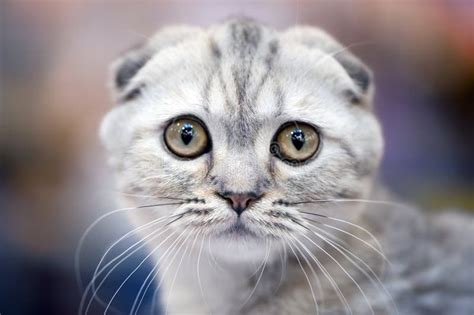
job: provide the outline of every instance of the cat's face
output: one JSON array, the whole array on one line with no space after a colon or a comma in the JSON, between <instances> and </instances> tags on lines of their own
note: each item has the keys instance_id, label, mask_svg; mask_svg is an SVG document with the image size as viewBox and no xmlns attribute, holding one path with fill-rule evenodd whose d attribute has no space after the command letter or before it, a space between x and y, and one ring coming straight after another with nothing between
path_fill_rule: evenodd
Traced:
<instances>
[{"instance_id":1,"label":"cat's face","mask_svg":"<svg viewBox=\"0 0 474 315\"><path fill-rule=\"evenodd\" d=\"M208 236L230 248L246 243L258 244L269 239L277 240L303 234L311 216L301 211L332 215L346 218L357 212L346 207L328 207L332 202L317 202L348 198L363 198L368 193L382 153L382 137L378 123L371 111L371 87L370 76L364 66L323 33L313 28L294 28L280 34L247 21L234 21L209 29L173 28L161 32L146 45L128 54L117 64L117 93L120 104L109 113L103 123L101 136L110 153L111 162L117 172L120 189L133 206L169 202L177 204L136 213L135 220L142 224L169 215L168 228Z\"/></svg>"}]
</instances>

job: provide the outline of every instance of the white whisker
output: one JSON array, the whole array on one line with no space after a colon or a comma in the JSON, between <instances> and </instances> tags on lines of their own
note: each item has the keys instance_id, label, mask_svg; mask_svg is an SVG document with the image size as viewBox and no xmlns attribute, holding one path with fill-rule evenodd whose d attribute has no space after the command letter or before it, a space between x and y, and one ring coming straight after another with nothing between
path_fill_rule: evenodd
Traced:
<instances>
[{"instance_id":1,"label":"white whisker","mask_svg":"<svg viewBox=\"0 0 474 315\"><path fill-rule=\"evenodd\" d=\"M81 301L79 309L80 314L84 306L85 300L89 291L92 291L92 296L89 301L86 311L86 314L93 300L95 299L99 301L105 308L106 303L99 298L98 298L97 294L100 289L112 272L121 264L139 250L145 246L149 243L148 239L150 238L154 239L164 233L168 229L162 230L164 231L157 230L150 233L135 243L109 262L103 267L99 271L97 267L94 272L93 276L91 280L85 289ZM95 285L95 281L99 275L105 272L106 269L114 263L119 259L121 260L115 264L106 274L97 287ZM140 243L144 243L138 247L129 253L127 253ZM127 255L121 259L120 259L124 255Z\"/></svg>"},{"instance_id":2,"label":"white whisker","mask_svg":"<svg viewBox=\"0 0 474 315\"><path fill-rule=\"evenodd\" d=\"M362 239L354 234L329 224L316 221L306 218L305 219L309 220L316 223L338 231L345 234L350 236L360 241L372 249L382 257L386 262L390 264L390 262L382 251L382 245L374 235L368 230L361 226L345 220L327 216L323 216L324 218L332 220L339 222L344 223L362 231L368 235L376 244L377 248L368 242ZM318 215L313 213L299 210L300 213L311 215Z\"/></svg>"},{"instance_id":3,"label":"white whisker","mask_svg":"<svg viewBox=\"0 0 474 315\"><path fill-rule=\"evenodd\" d=\"M201 297L202 297L205 304L209 312L211 312L211 309L205 296L202 284L202 282L200 274L200 265L202 252L203 248L204 238L202 238L202 239L198 255L196 266L196 272L198 281L198 285L200 290Z\"/></svg>"},{"instance_id":4,"label":"white whisker","mask_svg":"<svg viewBox=\"0 0 474 315\"><path fill-rule=\"evenodd\" d=\"M245 301L241 306L241 309L248 303L258 286L259 283L263 275L265 268L267 264L270 253L272 243L270 240L270 245L268 245L269 242L267 238L266 243L266 252L265 257L263 261L264 262L262 265L261 271L255 285L249 295Z\"/></svg>"},{"instance_id":5,"label":"white whisker","mask_svg":"<svg viewBox=\"0 0 474 315\"><path fill-rule=\"evenodd\" d=\"M89 225L82 235L78 243L75 253L74 262L76 273L76 278L80 291L82 292L84 288L82 280L80 273L80 254L86 238L95 226L103 220L114 214L129 211L135 210L139 209L150 208L169 205L181 204L183 203L166 203L164 204L156 204L122 208L111 211L102 215Z\"/></svg>"},{"instance_id":6,"label":"white whisker","mask_svg":"<svg viewBox=\"0 0 474 315\"><path fill-rule=\"evenodd\" d=\"M365 293L358 283L353 277L340 263L337 259L336 259L328 252L310 238L304 234L300 234L308 240L320 250L324 253L335 263L336 263L346 276L348 276L350 280L354 283L363 296L367 304L370 308L371 310L371 314L373 315L375 314L371 304L368 299ZM300 242L299 240L296 241Z\"/></svg>"},{"instance_id":7,"label":"white whisker","mask_svg":"<svg viewBox=\"0 0 474 315\"><path fill-rule=\"evenodd\" d=\"M384 285L380 279L370 266L363 260L348 249L341 245L336 243L329 239L314 231L311 231L316 235L329 244L334 248L353 264L356 268L364 274L376 287L380 287L389 298L393 307L398 315L399 312L393 298ZM369 271L369 273L358 264L354 260L350 258L352 257L357 260ZM325 231L316 226L309 224L311 226L321 231ZM351 256L351 257L348 257L347 254Z\"/></svg>"},{"instance_id":8,"label":"white whisker","mask_svg":"<svg viewBox=\"0 0 474 315\"><path fill-rule=\"evenodd\" d=\"M344 46L337 50L330 53L325 54L322 58L315 63L315 67L332 57L336 57L335 56L348 50L353 47L370 44L370 42L366 41L360 41L362 42L357 42Z\"/></svg>"},{"instance_id":9,"label":"white whisker","mask_svg":"<svg viewBox=\"0 0 474 315\"><path fill-rule=\"evenodd\" d=\"M323 203L348 203L361 202L370 204L383 205L391 206L393 207L410 208L410 206L406 204L384 200L361 199L316 199L314 200L308 200L297 202L292 202L289 204L294 205L302 204Z\"/></svg>"},{"instance_id":10,"label":"white whisker","mask_svg":"<svg viewBox=\"0 0 474 315\"><path fill-rule=\"evenodd\" d=\"M313 300L315 305L316 313L317 314L319 314L319 307L314 290L311 284L311 282L298 256L294 250L290 243L288 243L288 245L292 251L306 279L311 291ZM316 274L314 270L309 262L306 258L306 256L304 256L304 258L308 265L311 269L314 275L316 276ZM293 244L302 255L301 251L298 247L298 246L289 239L289 241L293 243Z\"/></svg>"},{"instance_id":11,"label":"white whisker","mask_svg":"<svg viewBox=\"0 0 474 315\"><path fill-rule=\"evenodd\" d=\"M168 314L168 303L170 299L171 292L173 291L174 284L178 275L178 273L180 269L183 262L184 257L186 254L188 250L190 244L188 243L185 248L180 260L179 261L178 266L175 271L173 279L170 286L167 290L168 290L168 298L165 300L167 301L165 307L165 314ZM200 233L196 233L196 236L195 236L191 247L193 247ZM188 234L192 235L196 229L194 229ZM171 266L171 261L170 264Z\"/></svg>"},{"instance_id":12,"label":"white whisker","mask_svg":"<svg viewBox=\"0 0 474 315\"><path fill-rule=\"evenodd\" d=\"M162 241L140 262L138 266L135 267L132 271L122 282L116 290L110 300L104 312L105 315L107 311L112 303L114 299L121 289L125 284L133 275L145 262L148 258L152 256L157 249L170 238L177 232L172 232L171 234Z\"/></svg>"},{"instance_id":13,"label":"white whisker","mask_svg":"<svg viewBox=\"0 0 474 315\"><path fill-rule=\"evenodd\" d=\"M208 253L209 251L208 259L210 259L217 268L220 269L221 272L225 272L224 268L218 263L213 253L211 246L211 239L209 236L208 241Z\"/></svg>"},{"instance_id":14,"label":"white whisker","mask_svg":"<svg viewBox=\"0 0 474 315\"><path fill-rule=\"evenodd\" d=\"M189 237L192 234L188 234L186 238L182 240L183 236L189 229L184 229L180 235L173 241L165 252L161 255L158 261L149 273L141 286L132 306L131 310L129 314L137 314L139 310L147 291L151 285L161 269L161 261L166 257L170 255L174 250L173 256L170 261L167 268L163 274L160 278L157 288L158 289L160 288L165 275L175 258L179 250ZM181 241L180 247L176 247L176 244ZM144 292L141 294L142 290Z\"/></svg>"},{"instance_id":15,"label":"white whisker","mask_svg":"<svg viewBox=\"0 0 474 315\"><path fill-rule=\"evenodd\" d=\"M106 268L126 254L140 243L145 242L135 250L129 255L125 259L129 257L147 244L146 240L152 236L154 238L159 236L167 230L167 228L159 234L154 236L155 232L160 231L155 231L144 237L132 245L119 255L114 258L110 261L99 271L100 266L105 259L109 252L119 243L123 240L127 238L131 235L136 233L152 225L159 224L170 217L163 217L152 221L139 227L134 229L123 236L116 241L108 248L99 261L93 274L91 282L92 286L92 290L96 299L104 306L107 305L95 294L97 291L95 287L95 280ZM116 265L117 267L123 260ZM86 287L85 294L87 291Z\"/></svg>"},{"instance_id":16,"label":"white whisker","mask_svg":"<svg viewBox=\"0 0 474 315\"><path fill-rule=\"evenodd\" d=\"M337 284L325 267L322 264L306 246L300 241L295 237L292 238L297 241L313 260L321 271L322 271L325 276L330 283L333 288L338 296L339 299L346 309L346 311L350 313L348 314L353 314L351 307L349 305L347 300Z\"/></svg>"},{"instance_id":17,"label":"white whisker","mask_svg":"<svg viewBox=\"0 0 474 315\"><path fill-rule=\"evenodd\" d=\"M283 244L283 254L280 250L279 252L279 256L281 263L281 269L279 282L277 286L273 292L273 295L275 295L281 286L282 282L283 284L284 277L286 273L287 267L287 254L286 245L284 241Z\"/></svg>"}]
</instances>

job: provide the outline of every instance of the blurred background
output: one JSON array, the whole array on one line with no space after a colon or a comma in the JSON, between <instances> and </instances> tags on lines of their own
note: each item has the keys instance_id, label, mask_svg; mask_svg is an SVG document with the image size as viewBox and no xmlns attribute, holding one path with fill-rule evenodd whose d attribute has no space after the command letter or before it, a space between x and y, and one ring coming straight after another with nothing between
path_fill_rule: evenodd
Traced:
<instances>
[{"instance_id":1,"label":"blurred background","mask_svg":"<svg viewBox=\"0 0 474 315\"><path fill-rule=\"evenodd\" d=\"M323 27L346 45L357 43L352 50L374 70L376 77L376 110L383 123L386 140L386 152L380 175L381 181L402 198L433 210L445 208L474 209L474 3L470 1L302 1L140 1L12 1L0 0L0 314L5 315L41 314L60 315L76 314L81 296L74 274L74 252L84 230L99 216L114 209L116 192L96 134L101 118L111 107L107 87L108 65L120 53L154 33L162 25L182 23L209 25L237 15L249 16L280 29L296 24L308 24ZM86 240L82 254L80 272L84 281L88 280L103 251L128 228L124 215L116 214L97 226ZM114 302L115 308L122 313L128 312L140 284L151 268L145 264L126 284ZM100 294L107 300L135 264L130 260L111 275ZM95 302L88 314L103 314L103 308ZM149 305L151 291L145 296L145 305Z\"/></svg>"}]
</instances>

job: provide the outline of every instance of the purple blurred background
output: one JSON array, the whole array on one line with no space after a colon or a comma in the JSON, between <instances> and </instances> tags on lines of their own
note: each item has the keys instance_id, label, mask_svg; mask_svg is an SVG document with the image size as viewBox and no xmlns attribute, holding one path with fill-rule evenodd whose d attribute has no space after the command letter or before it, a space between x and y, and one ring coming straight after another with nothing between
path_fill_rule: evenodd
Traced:
<instances>
[{"instance_id":1,"label":"purple blurred background","mask_svg":"<svg viewBox=\"0 0 474 315\"><path fill-rule=\"evenodd\" d=\"M277 1L4 1L0 2L0 309L2 315L25 314L76 314L80 296L74 275L74 252L81 234L94 219L116 207L113 201L116 195L110 173L105 164L104 154L97 140L97 130L101 118L111 105L106 84L109 64L119 53L150 36L162 25L183 23L208 25L232 16L249 16L280 29L296 24L308 24L323 27L346 45L354 45L351 50L373 68L376 76L376 110L383 123L386 140L386 152L380 175L382 182L405 200L415 202L428 209L455 208L474 209L474 195L474 4L470 1ZM87 280L106 246L129 228L124 216L119 214L99 225L87 239L81 261L81 275ZM126 285L114 305L126 314L139 286L150 267L145 265ZM140 257L137 257L112 274L101 293L106 301ZM103 314L103 309L95 302L90 314ZM149 302L151 293L144 299Z\"/></svg>"}]
</instances>

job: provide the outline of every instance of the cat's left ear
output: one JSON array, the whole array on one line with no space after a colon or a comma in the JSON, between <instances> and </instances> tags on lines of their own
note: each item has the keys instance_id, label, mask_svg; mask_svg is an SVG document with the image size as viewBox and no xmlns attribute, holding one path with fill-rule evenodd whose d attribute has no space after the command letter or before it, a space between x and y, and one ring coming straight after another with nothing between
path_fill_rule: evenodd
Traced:
<instances>
[{"instance_id":1,"label":"cat's left ear","mask_svg":"<svg viewBox=\"0 0 474 315\"><path fill-rule=\"evenodd\" d=\"M282 35L309 48L315 48L321 50L334 58L345 70L348 75L355 84L356 90L348 95L353 103L362 103L371 107L374 93L373 75L371 70L359 59L348 50L348 47L343 46L327 33L320 29L314 27L304 26L291 28Z\"/></svg>"}]
</instances>

